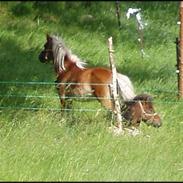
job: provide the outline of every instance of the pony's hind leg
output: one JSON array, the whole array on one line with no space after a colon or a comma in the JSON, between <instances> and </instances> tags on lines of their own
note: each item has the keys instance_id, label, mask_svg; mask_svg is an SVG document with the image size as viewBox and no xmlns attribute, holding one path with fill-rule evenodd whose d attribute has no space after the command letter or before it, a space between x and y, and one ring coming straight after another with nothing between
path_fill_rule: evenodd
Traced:
<instances>
[{"instance_id":1,"label":"pony's hind leg","mask_svg":"<svg viewBox=\"0 0 183 183\"><path fill-rule=\"evenodd\" d=\"M104 99L106 98L102 99L101 98L103 97L99 97L99 99L98 99L103 106L107 109L111 111L113 111L114 107L113 109L113 105L110 99Z\"/></svg>"},{"instance_id":2,"label":"pony's hind leg","mask_svg":"<svg viewBox=\"0 0 183 183\"><path fill-rule=\"evenodd\" d=\"M112 109L112 111L114 110L114 106L111 99L109 89L105 87L101 86L97 87L96 87L94 91L95 91L94 94L97 98L98 100L102 105L103 106L107 109L111 111Z\"/></svg>"}]
</instances>

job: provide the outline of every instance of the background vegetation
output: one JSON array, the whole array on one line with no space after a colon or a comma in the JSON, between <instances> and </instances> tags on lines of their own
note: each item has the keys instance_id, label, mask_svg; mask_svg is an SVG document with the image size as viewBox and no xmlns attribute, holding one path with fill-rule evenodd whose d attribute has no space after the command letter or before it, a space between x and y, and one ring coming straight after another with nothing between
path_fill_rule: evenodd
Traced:
<instances>
[{"instance_id":1,"label":"background vegetation","mask_svg":"<svg viewBox=\"0 0 183 183\"><path fill-rule=\"evenodd\" d=\"M183 181L183 124L181 111L183 107L182 101L177 101L177 87L175 39L179 33L179 27L176 23L179 19L179 2L120 2L122 28L119 32L115 8L115 2L20 2L5 2L0 2L0 89L1 93L0 106L11 106L13 109L0 109L0 181L7 181L116 181ZM60 111L44 110L16 110L12 107L40 107L60 108L59 99L47 96L57 96L54 85L3 84L2 81L41 82L52 82L56 79L52 66L40 63L38 57L45 41L45 33L56 33L64 39L66 44L74 53L87 62L89 66L109 66L108 57L107 39L112 35L117 70L130 77L137 93L148 93L154 96L154 106L163 118L163 126L157 129L141 124L143 134L136 137L126 136L114 136L106 131L111 119L105 111L100 111L101 107L96 101L74 101L75 108L82 108L99 109L98 113L90 112L85 112L60 113ZM129 7L142 9L143 20L148 23L144 30L144 48L146 55L144 59L141 58L135 19L131 17L128 21L125 15ZM17 95L25 97L7 97L3 95ZM29 97L35 95L48 97Z\"/></svg>"}]
</instances>

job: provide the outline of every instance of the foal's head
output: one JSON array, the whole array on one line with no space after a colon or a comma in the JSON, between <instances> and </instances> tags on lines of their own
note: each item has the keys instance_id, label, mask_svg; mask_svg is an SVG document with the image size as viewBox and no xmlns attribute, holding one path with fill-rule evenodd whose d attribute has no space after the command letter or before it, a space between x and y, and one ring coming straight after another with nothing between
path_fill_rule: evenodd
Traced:
<instances>
[{"instance_id":1,"label":"foal's head","mask_svg":"<svg viewBox=\"0 0 183 183\"><path fill-rule=\"evenodd\" d=\"M44 44L44 48L39 55L39 60L44 63L46 63L54 59L53 57L52 44L52 36L51 38L48 34L47 36L46 43Z\"/></svg>"},{"instance_id":2,"label":"foal's head","mask_svg":"<svg viewBox=\"0 0 183 183\"><path fill-rule=\"evenodd\" d=\"M162 125L160 116L155 112L152 102L152 97L146 94L140 94L142 95L138 95L131 101L129 101L125 102L125 107L123 110L123 116L126 120L131 122L132 125L137 126L139 125L141 121L143 121L147 124L155 127L159 127Z\"/></svg>"}]
</instances>

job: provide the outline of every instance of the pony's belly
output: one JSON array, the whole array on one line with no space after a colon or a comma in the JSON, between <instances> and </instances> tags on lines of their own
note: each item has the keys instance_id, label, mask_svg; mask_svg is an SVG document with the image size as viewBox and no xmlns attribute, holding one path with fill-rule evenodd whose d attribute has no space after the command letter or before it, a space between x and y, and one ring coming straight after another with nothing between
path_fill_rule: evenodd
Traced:
<instances>
[{"instance_id":1,"label":"pony's belly","mask_svg":"<svg viewBox=\"0 0 183 183\"><path fill-rule=\"evenodd\" d=\"M72 87L67 90L66 95L75 95L78 96L76 95L85 96L89 96L93 95L94 90L91 90L93 89L89 86L82 86L83 84L79 85L78 85L74 87Z\"/></svg>"},{"instance_id":2,"label":"pony's belly","mask_svg":"<svg viewBox=\"0 0 183 183\"><path fill-rule=\"evenodd\" d=\"M92 91L91 87L76 87L73 92L75 95L83 95L81 96L86 95L92 95L93 93L93 89Z\"/></svg>"}]
</instances>

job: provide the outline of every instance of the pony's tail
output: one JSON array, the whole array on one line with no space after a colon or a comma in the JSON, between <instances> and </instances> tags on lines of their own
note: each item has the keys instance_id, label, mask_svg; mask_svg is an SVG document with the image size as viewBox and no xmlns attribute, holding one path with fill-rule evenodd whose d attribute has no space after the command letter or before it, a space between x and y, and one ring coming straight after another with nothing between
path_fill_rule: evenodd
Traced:
<instances>
[{"instance_id":1,"label":"pony's tail","mask_svg":"<svg viewBox=\"0 0 183 183\"><path fill-rule=\"evenodd\" d=\"M134 87L133 87L132 83L128 77L122 74L118 73L117 72L117 76L118 90L120 98L122 98L123 102L124 101L132 100L136 95L134 91Z\"/></svg>"}]
</instances>

